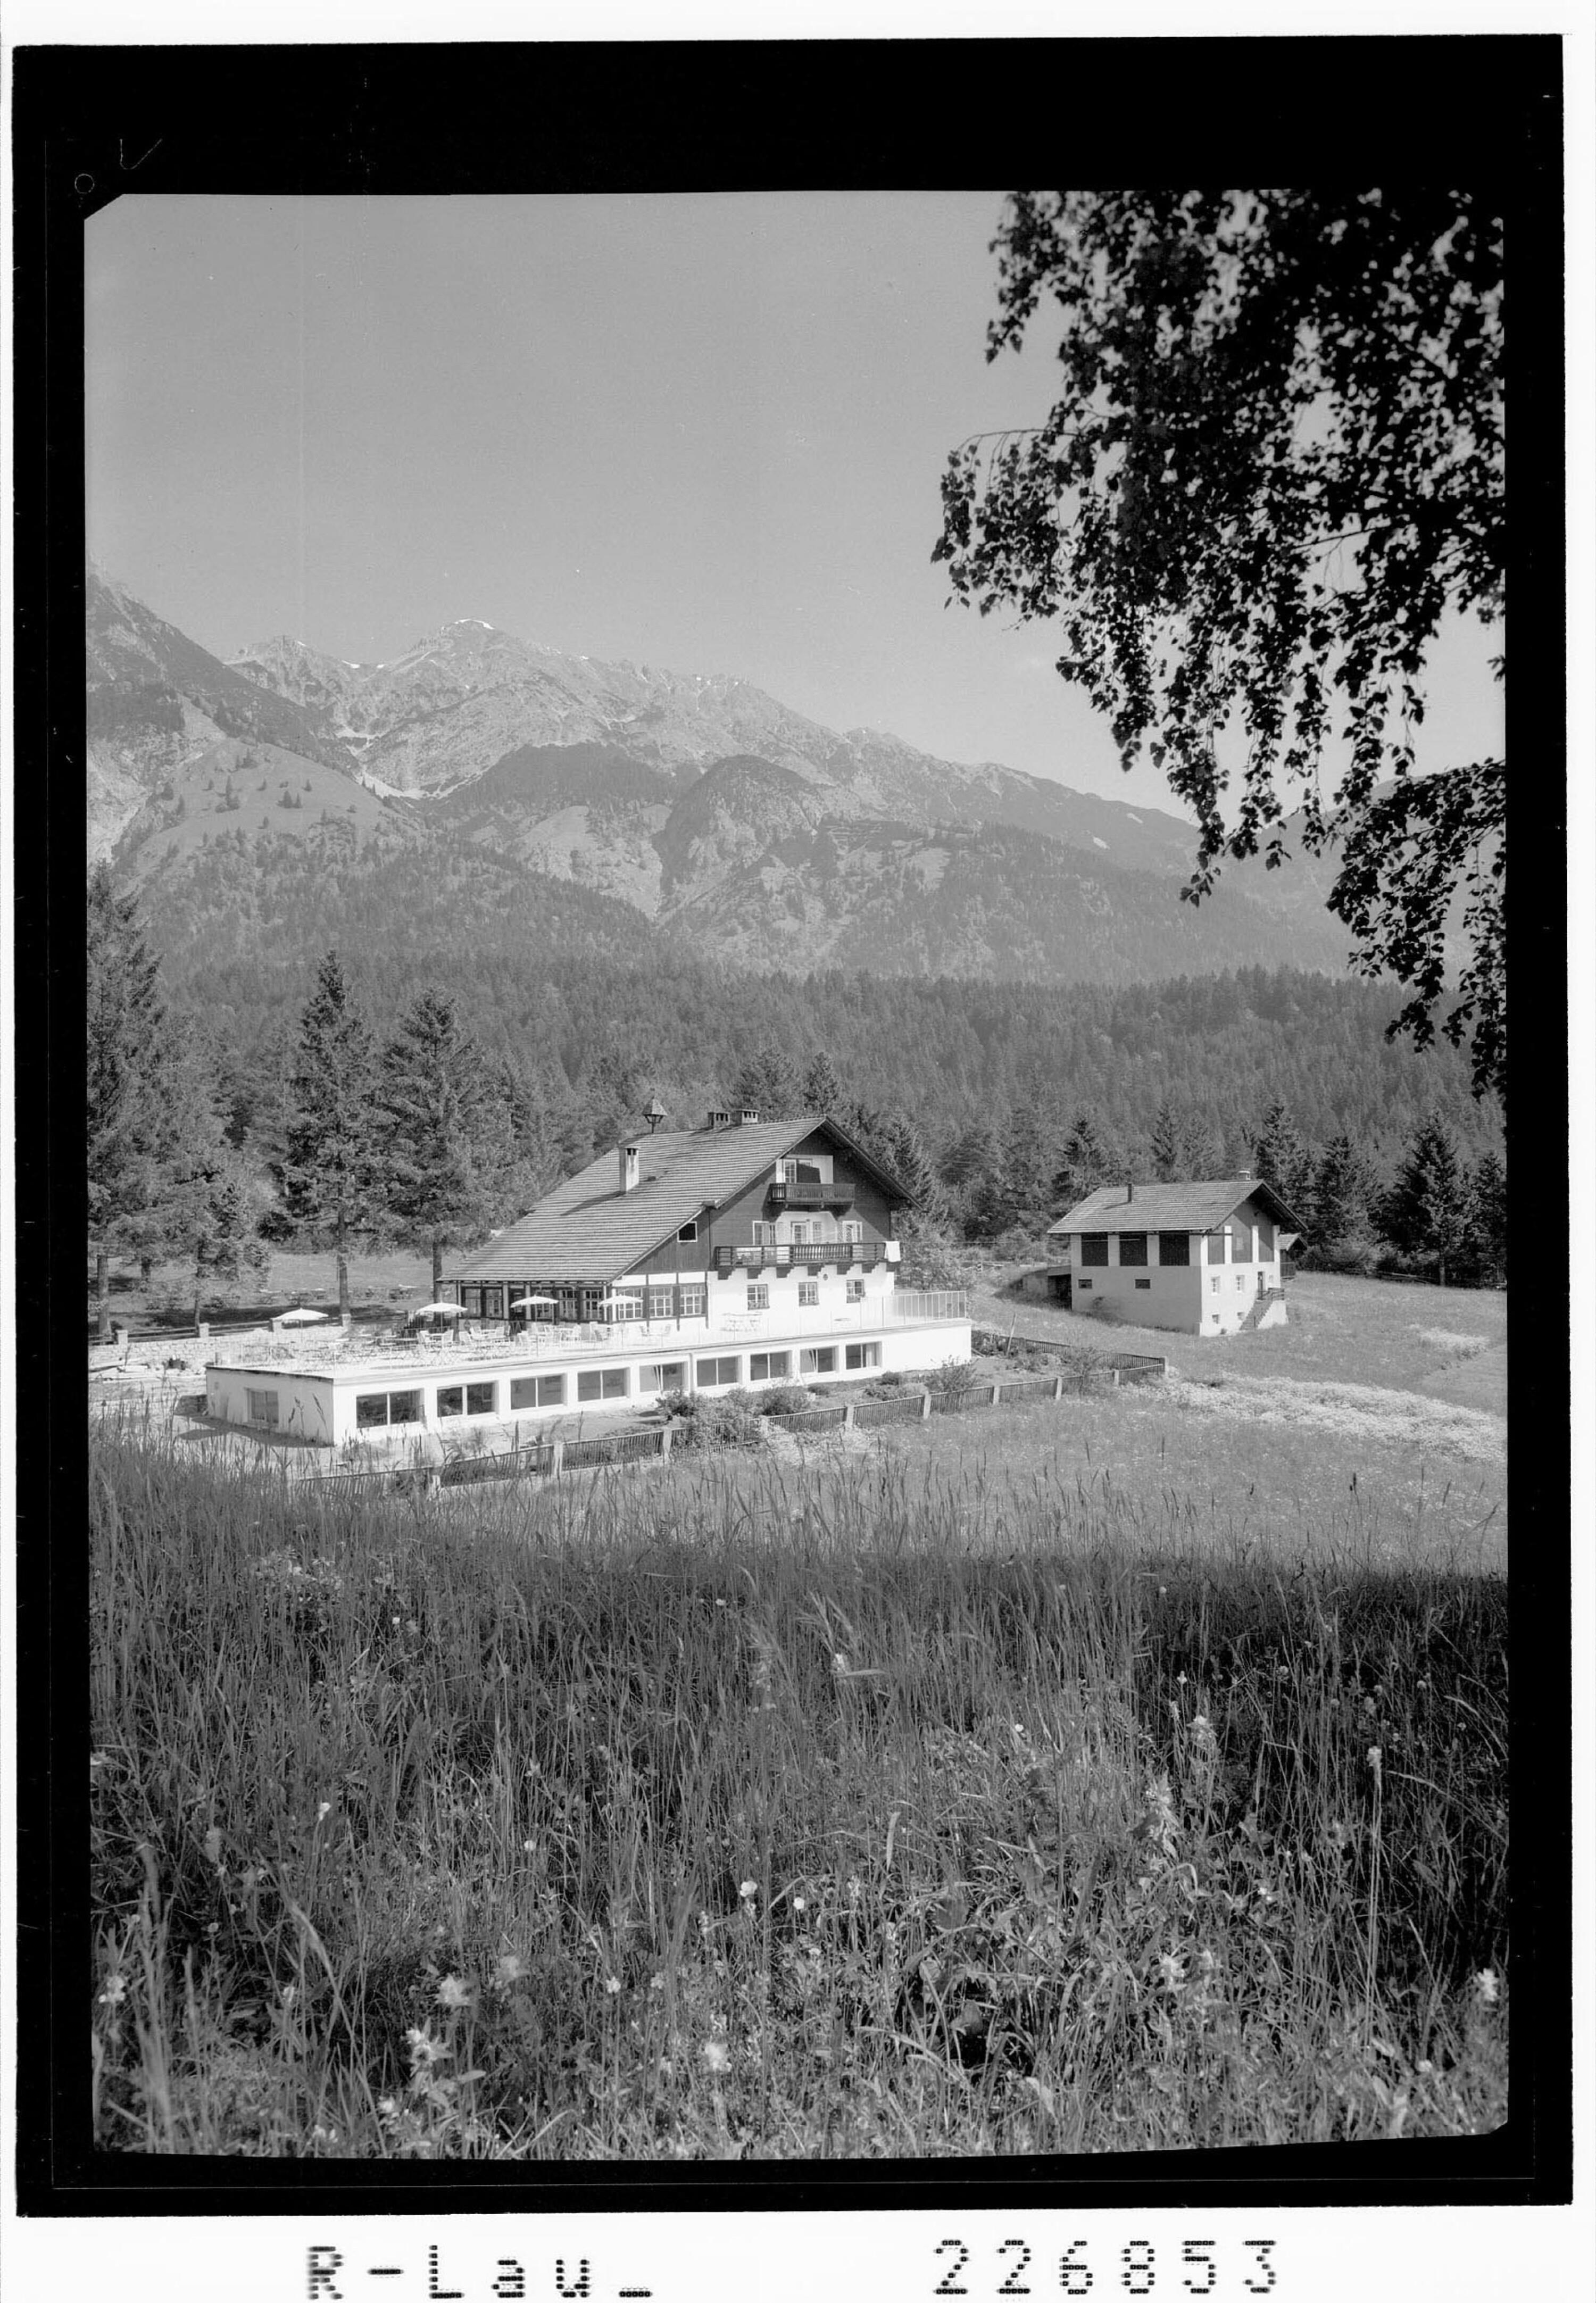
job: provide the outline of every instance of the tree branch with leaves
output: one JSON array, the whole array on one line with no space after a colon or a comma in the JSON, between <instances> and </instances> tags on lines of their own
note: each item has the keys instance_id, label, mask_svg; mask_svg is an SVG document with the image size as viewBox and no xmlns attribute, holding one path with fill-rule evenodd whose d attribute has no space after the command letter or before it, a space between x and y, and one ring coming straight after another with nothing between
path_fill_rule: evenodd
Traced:
<instances>
[{"instance_id":1,"label":"tree branch with leaves","mask_svg":"<svg viewBox=\"0 0 1596 2303\"><path fill-rule=\"evenodd\" d=\"M1107 717L1126 767L1147 755L1198 820L1190 900L1211 892L1225 856L1284 862L1287 812L1300 808L1302 844L1314 854L1342 844L1330 907L1354 932L1364 972L1390 971L1414 993L1395 1025L1426 1036L1444 992L1444 921L1457 902L1473 957L1443 1028L1455 1042L1469 1030L1476 1093L1505 1084L1500 762L1460 764L1454 776L1414 778L1414 732L1423 718L1426 654L1447 612L1500 618L1505 586L1502 219L1467 191L1407 188L1328 194L1301 190L1022 192L1009 196L997 240L1000 313L988 330L988 359L1018 347L1044 301L1062 315L1060 398L1038 426L970 439L951 453L942 481L943 529L933 552L965 603L1057 623L1064 644L1056 668ZM1327 745L1339 735L1347 756L1328 797L1320 777ZM1428 909L1422 932L1404 932L1403 915L1421 883Z\"/></svg>"}]
</instances>

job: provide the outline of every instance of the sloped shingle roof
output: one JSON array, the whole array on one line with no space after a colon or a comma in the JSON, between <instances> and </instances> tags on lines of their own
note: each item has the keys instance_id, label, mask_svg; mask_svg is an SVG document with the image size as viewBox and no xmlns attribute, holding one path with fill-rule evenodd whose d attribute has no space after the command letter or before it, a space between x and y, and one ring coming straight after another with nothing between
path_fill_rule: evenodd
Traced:
<instances>
[{"instance_id":1,"label":"sloped shingle roof","mask_svg":"<svg viewBox=\"0 0 1596 2303\"><path fill-rule=\"evenodd\" d=\"M796 1121L752 1123L714 1130L682 1131L636 1137L639 1151L640 1182L625 1194L619 1190L618 1145L612 1147L547 1195L534 1211L479 1248L462 1252L444 1274L452 1281L547 1279L602 1286L638 1268L639 1260L710 1206L717 1206L739 1193L816 1129L825 1126L853 1161L890 1185L891 1179L833 1124L813 1113Z\"/></svg>"},{"instance_id":2,"label":"sloped shingle roof","mask_svg":"<svg viewBox=\"0 0 1596 2303\"><path fill-rule=\"evenodd\" d=\"M1124 1184L1098 1188L1049 1227L1050 1238L1085 1231L1160 1231L1208 1232L1222 1226L1237 1208L1249 1199L1259 1201L1283 1229L1302 1229L1301 1221L1269 1184L1259 1179L1236 1178L1204 1182L1135 1185L1133 1200Z\"/></svg>"}]
</instances>

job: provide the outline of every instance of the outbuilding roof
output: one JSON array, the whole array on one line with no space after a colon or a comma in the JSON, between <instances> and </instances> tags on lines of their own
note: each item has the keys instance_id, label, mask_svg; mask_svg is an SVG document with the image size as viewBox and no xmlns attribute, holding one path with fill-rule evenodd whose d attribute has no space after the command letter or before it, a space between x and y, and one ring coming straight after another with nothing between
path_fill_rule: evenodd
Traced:
<instances>
[{"instance_id":1,"label":"outbuilding roof","mask_svg":"<svg viewBox=\"0 0 1596 2303\"><path fill-rule=\"evenodd\" d=\"M1083 1232L1206 1232L1217 1229L1246 1202L1258 1202L1281 1228L1302 1230L1302 1222L1268 1182L1246 1177L1210 1181L1119 1185L1100 1187L1052 1223L1047 1236L1055 1237Z\"/></svg>"},{"instance_id":2,"label":"outbuilding roof","mask_svg":"<svg viewBox=\"0 0 1596 2303\"><path fill-rule=\"evenodd\" d=\"M531 1212L480 1247L464 1252L444 1275L450 1281L544 1280L601 1286L638 1270L652 1250L671 1241L681 1227L741 1193L807 1138L822 1129L896 1202L905 1197L901 1185L836 1125L819 1114L796 1119L667 1133L620 1140L637 1143L640 1180L627 1193L619 1189L619 1143L554 1189Z\"/></svg>"}]
</instances>

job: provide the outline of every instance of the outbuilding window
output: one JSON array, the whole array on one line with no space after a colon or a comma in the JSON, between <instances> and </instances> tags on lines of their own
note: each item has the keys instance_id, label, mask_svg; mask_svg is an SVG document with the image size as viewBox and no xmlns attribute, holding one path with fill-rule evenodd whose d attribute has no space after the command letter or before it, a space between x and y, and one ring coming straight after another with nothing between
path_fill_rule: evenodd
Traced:
<instances>
[{"instance_id":1,"label":"outbuilding window","mask_svg":"<svg viewBox=\"0 0 1596 2303\"><path fill-rule=\"evenodd\" d=\"M1146 1267L1148 1261L1147 1238L1146 1234L1120 1234L1119 1238L1119 1262L1122 1267L1129 1266Z\"/></svg>"},{"instance_id":2,"label":"outbuilding window","mask_svg":"<svg viewBox=\"0 0 1596 2303\"><path fill-rule=\"evenodd\" d=\"M754 1382L787 1379L790 1372L790 1354L785 1351L777 1353L751 1354L749 1365L749 1381Z\"/></svg>"},{"instance_id":3,"label":"outbuilding window","mask_svg":"<svg viewBox=\"0 0 1596 2303\"><path fill-rule=\"evenodd\" d=\"M701 1358L696 1363L696 1381L700 1388L737 1385L740 1379L740 1358L737 1356L724 1356L716 1358Z\"/></svg>"},{"instance_id":4,"label":"outbuilding window","mask_svg":"<svg viewBox=\"0 0 1596 2303\"><path fill-rule=\"evenodd\" d=\"M1081 1238L1081 1263L1085 1266L1107 1266L1109 1259L1108 1249L1108 1234L1082 1234Z\"/></svg>"},{"instance_id":5,"label":"outbuilding window","mask_svg":"<svg viewBox=\"0 0 1596 2303\"><path fill-rule=\"evenodd\" d=\"M881 1362L881 1347L879 1342L868 1342L845 1345L845 1367L849 1370L878 1367Z\"/></svg>"},{"instance_id":6,"label":"outbuilding window","mask_svg":"<svg viewBox=\"0 0 1596 2303\"><path fill-rule=\"evenodd\" d=\"M275 1429L279 1423L279 1393L274 1390L247 1389L248 1419L250 1422Z\"/></svg>"},{"instance_id":7,"label":"outbuilding window","mask_svg":"<svg viewBox=\"0 0 1596 2303\"><path fill-rule=\"evenodd\" d=\"M832 1346L800 1349L799 1374L831 1373L836 1371L837 1361L836 1346Z\"/></svg>"},{"instance_id":8,"label":"outbuilding window","mask_svg":"<svg viewBox=\"0 0 1596 2303\"><path fill-rule=\"evenodd\" d=\"M1137 1289L1150 1290L1151 1284L1150 1278L1143 1277L1136 1279L1133 1286Z\"/></svg>"},{"instance_id":9,"label":"outbuilding window","mask_svg":"<svg viewBox=\"0 0 1596 2303\"><path fill-rule=\"evenodd\" d=\"M591 1369L579 1371L578 1376L578 1401L582 1402L626 1397L629 1390L629 1371L623 1367L608 1369Z\"/></svg>"},{"instance_id":10,"label":"outbuilding window","mask_svg":"<svg viewBox=\"0 0 1596 2303\"><path fill-rule=\"evenodd\" d=\"M1182 1267L1189 1265L1190 1260L1189 1235L1184 1232L1160 1232L1159 1236L1159 1264L1164 1267Z\"/></svg>"}]
</instances>

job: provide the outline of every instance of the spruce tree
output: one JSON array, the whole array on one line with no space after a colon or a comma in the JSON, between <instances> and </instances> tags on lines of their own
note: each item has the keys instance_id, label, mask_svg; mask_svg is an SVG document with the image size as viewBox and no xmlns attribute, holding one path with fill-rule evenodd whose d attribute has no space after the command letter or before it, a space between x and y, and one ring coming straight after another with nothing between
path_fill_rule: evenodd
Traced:
<instances>
[{"instance_id":1,"label":"spruce tree","mask_svg":"<svg viewBox=\"0 0 1596 2303\"><path fill-rule=\"evenodd\" d=\"M753 1109L763 1120L795 1118L807 1104L787 1056L778 1048L768 1044L740 1064L727 1098L731 1109Z\"/></svg>"},{"instance_id":2,"label":"spruce tree","mask_svg":"<svg viewBox=\"0 0 1596 2303\"><path fill-rule=\"evenodd\" d=\"M1051 1115L1040 1101L1028 1096L1012 1107L1001 1141L999 1166L1002 1203L1008 1213L1008 1225L1019 1224L1030 1229L1044 1230L1050 1216L1051 1183L1056 1157L1056 1136Z\"/></svg>"},{"instance_id":3,"label":"spruce tree","mask_svg":"<svg viewBox=\"0 0 1596 2303\"><path fill-rule=\"evenodd\" d=\"M1115 1163L1114 1150L1089 1112L1081 1112L1065 1140L1060 1164L1052 1179L1051 1194L1055 1214L1062 1213L1109 1181Z\"/></svg>"},{"instance_id":4,"label":"spruce tree","mask_svg":"<svg viewBox=\"0 0 1596 2303\"><path fill-rule=\"evenodd\" d=\"M1403 1253L1425 1261L1434 1259L1440 1286L1464 1278L1474 1249L1474 1205L1469 1179L1459 1159L1453 1135L1438 1116L1431 1114L1414 1129L1392 1186L1379 1210L1381 1233Z\"/></svg>"},{"instance_id":5,"label":"spruce tree","mask_svg":"<svg viewBox=\"0 0 1596 2303\"><path fill-rule=\"evenodd\" d=\"M1191 1173L1191 1142L1189 1131L1177 1111L1171 1099L1167 1093L1161 1100L1151 1130L1150 1146L1153 1173L1157 1180L1165 1183L1188 1179Z\"/></svg>"},{"instance_id":6,"label":"spruce tree","mask_svg":"<svg viewBox=\"0 0 1596 2303\"><path fill-rule=\"evenodd\" d=\"M946 1196L933 1165L916 1128L907 1116L898 1115L888 1127L889 1163L908 1195L909 1209L938 1231L945 1226L950 1213Z\"/></svg>"},{"instance_id":7,"label":"spruce tree","mask_svg":"<svg viewBox=\"0 0 1596 2303\"><path fill-rule=\"evenodd\" d=\"M116 895L107 866L102 864L92 875L88 890L87 995L87 1138L88 1240L94 1261L98 1337L110 1341L109 1260L114 1253L138 1249L139 1232L160 1198L176 1143L177 1118L169 1092L174 1043L159 991L159 965L146 942L135 900Z\"/></svg>"},{"instance_id":8,"label":"spruce tree","mask_svg":"<svg viewBox=\"0 0 1596 2303\"><path fill-rule=\"evenodd\" d=\"M1305 1213L1311 1223L1315 1239L1322 1245L1367 1236L1374 1181L1370 1164L1344 1131L1331 1139L1316 1161Z\"/></svg>"},{"instance_id":9,"label":"spruce tree","mask_svg":"<svg viewBox=\"0 0 1596 2303\"><path fill-rule=\"evenodd\" d=\"M1285 1102L1277 1097L1269 1104L1253 1144L1254 1173L1259 1179L1271 1184L1294 1211L1299 1210L1310 1194L1312 1177L1312 1157Z\"/></svg>"},{"instance_id":10,"label":"spruce tree","mask_svg":"<svg viewBox=\"0 0 1596 2303\"><path fill-rule=\"evenodd\" d=\"M1487 1151L1474 1169L1471 1187L1473 1226L1477 1245L1482 1277L1487 1284L1506 1285L1507 1277L1507 1182L1504 1164L1495 1152Z\"/></svg>"},{"instance_id":11,"label":"spruce tree","mask_svg":"<svg viewBox=\"0 0 1596 2303\"><path fill-rule=\"evenodd\" d=\"M822 1050L806 1067L802 1084L802 1101L806 1109L826 1114L838 1113L844 1101L844 1092L840 1077L829 1054Z\"/></svg>"},{"instance_id":12,"label":"spruce tree","mask_svg":"<svg viewBox=\"0 0 1596 2303\"><path fill-rule=\"evenodd\" d=\"M350 995L337 952L331 949L320 963L315 991L302 1013L284 1117L282 1158L272 1164L283 1216L294 1236L309 1243L327 1242L335 1252L341 1319L350 1312L348 1249L350 1241L379 1227L383 1205L376 1057L370 1030Z\"/></svg>"},{"instance_id":13,"label":"spruce tree","mask_svg":"<svg viewBox=\"0 0 1596 2303\"><path fill-rule=\"evenodd\" d=\"M214 1053L200 1043L190 1048L173 1069L170 1087L179 1120L177 1149L151 1217L164 1257L181 1261L192 1278L194 1324L199 1324L207 1286L230 1286L265 1270L270 1255L258 1233L243 1166L226 1137L227 1111L220 1092Z\"/></svg>"},{"instance_id":14,"label":"spruce tree","mask_svg":"<svg viewBox=\"0 0 1596 2303\"><path fill-rule=\"evenodd\" d=\"M442 1288L443 1249L479 1241L495 1221L516 1211L525 1179L511 1126L494 1088L493 1070L482 1051L460 1026L452 1001L429 990L416 1001L381 1057L378 1098L386 1213L403 1241L430 1250L434 1298Z\"/></svg>"}]
</instances>

